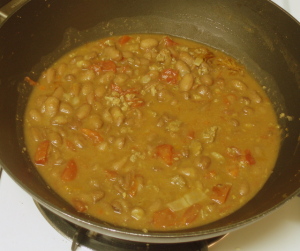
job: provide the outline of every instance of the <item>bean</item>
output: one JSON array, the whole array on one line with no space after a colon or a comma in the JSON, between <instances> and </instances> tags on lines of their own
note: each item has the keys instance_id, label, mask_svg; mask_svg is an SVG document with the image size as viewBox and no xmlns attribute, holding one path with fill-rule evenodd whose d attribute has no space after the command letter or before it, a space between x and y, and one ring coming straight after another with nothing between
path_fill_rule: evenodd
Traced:
<instances>
[{"instance_id":1,"label":"bean","mask_svg":"<svg viewBox=\"0 0 300 251\"><path fill-rule=\"evenodd\" d=\"M91 110L91 106L88 104L84 104L78 108L76 112L76 117L80 120L81 120L85 118L90 114Z\"/></svg>"},{"instance_id":2,"label":"bean","mask_svg":"<svg viewBox=\"0 0 300 251\"><path fill-rule=\"evenodd\" d=\"M255 111L254 109L248 106L245 106L243 109L243 113L246 115L253 115Z\"/></svg>"},{"instance_id":3,"label":"bean","mask_svg":"<svg viewBox=\"0 0 300 251\"><path fill-rule=\"evenodd\" d=\"M107 47L103 49L103 51L102 55L104 58L105 59L115 60L117 61L122 59L122 55L120 51L114 47Z\"/></svg>"},{"instance_id":4,"label":"bean","mask_svg":"<svg viewBox=\"0 0 300 251\"><path fill-rule=\"evenodd\" d=\"M98 54L96 51L92 51L92 52L85 54L84 57L85 60L91 60L97 58Z\"/></svg>"},{"instance_id":5,"label":"bean","mask_svg":"<svg viewBox=\"0 0 300 251\"><path fill-rule=\"evenodd\" d=\"M37 122L40 122L42 120L42 116L40 112L39 111L35 109L31 109L29 112L29 117L33 120Z\"/></svg>"},{"instance_id":6,"label":"bean","mask_svg":"<svg viewBox=\"0 0 300 251\"><path fill-rule=\"evenodd\" d=\"M82 72L81 71L80 78L78 78L82 81L92 81L94 80L96 76L94 71L92 70L86 70Z\"/></svg>"},{"instance_id":7,"label":"bean","mask_svg":"<svg viewBox=\"0 0 300 251\"><path fill-rule=\"evenodd\" d=\"M121 74L117 74L114 79L114 83L118 85L123 84L127 79L128 81L129 77L127 74L123 74L123 73Z\"/></svg>"},{"instance_id":8,"label":"bean","mask_svg":"<svg viewBox=\"0 0 300 251\"><path fill-rule=\"evenodd\" d=\"M70 93L72 96L78 96L80 92L80 84L76 82L71 84Z\"/></svg>"},{"instance_id":9,"label":"bean","mask_svg":"<svg viewBox=\"0 0 300 251\"><path fill-rule=\"evenodd\" d=\"M74 74L67 74L64 78L66 81L71 82L76 80L76 78Z\"/></svg>"},{"instance_id":10,"label":"bean","mask_svg":"<svg viewBox=\"0 0 300 251\"><path fill-rule=\"evenodd\" d=\"M101 85L95 88L95 95L100 98L104 96L106 92L106 89L104 85Z\"/></svg>"},{"instance_id":11,"label":"bean","mask_svg":"<svg viewBox=\"0 0 300 251\"><path fill-rule=\"evenodd\" d=\"M182 79L180 80L179 85L179 89L182 91L186 91L186 92L190 90L192 88L194 79L193 80L193 75L189 73L185 75L184 75Z\"/></svg>"},{"instance_id":12,"label":"bean","mask_svg":"<svg viewBox=\"0 0 300 251\"><path fill-rule=\"evenodd\" d=\"M43 131L39 128L35 127L31 127L33 128L30 128L30 130L33 140L37 142L40 142L45 139L45 137Z\"/></svg>"},{"instance_id":13,"label":"bean","mask_svg":"<svg viewBox=\"0 0 300 251\"><path fill-rule=\"evenodd\" d=\"M122 149L124 147L125 141L125 137L121 137L117 138L114 142L114 144L118 149Z\"/></svg>"},{"instance_id":14,"label":"bean","mask_svg":"<svg viewBox=\"0 0 300 251\"><path fill-rule=\"evenodd\" d=\"M63 97L64 91L63 87L61 86L60 86L56 88L52 95L52 96L57 98L60 99Z\"/></svg>"},{"instance_id":15,"label":"bean","mask_svg":"<svg viewBox=\"0 0 300 251\"><path fill-rule=\"evenodd\" d=\"M213 84L213 80L212 76L208 74L203 74L205 75L200 76L200 80L202 84L209 86Z\"/></svg>"},{"instance_id":16,"label":"bean","mask_svg":"<svg viewBox=\"0 0 300 251\"><path fill-rule=\"evenodd\" d=\"M186 63L189 67L192 67L194 63L194 60L192 56L187 52L180 52L179 57L179 59Z\"/></svg>"},{"instance_id":17,"label":"bean","mask_svg":"<svg viewBox=\"0 0 300 251\"><path fill-rule=\"evenodd\" d=\"M106 109L106 110L103 111L102 116L104 121L110 123L114 122L113 121L113 118L110 112Z\"/></svg>"},{"instance_id":18,"label":"bean","mask_svg":"<svg viewBox=\"0 0 300 251\"><path fill-rule=\"evenodd\" d=\"M86 60L81 60L76 62L76 66L83 69L87 69L91 64L90 61Z\"/></svg>"},{"instance_id":19,"label":"bean","mask_svg":"<svg viewBox=\"0 0 300 251\"><path fill-rule=\"evenodd\" d=\"M194 178L196 176L195 169L192 167L183 167L179 169L179 173L188 177Z\"/></svg>"},{"instance_id":20,"label":"bean","mask_svg":"<svg viewBox=\"0 0 300 251\"><path fill-rule=\"evenodd\" d=\"M57 115L55 116L54 116L51 122L52 125L63 125L68 123L68 120L66 116L62 115Z\"/></svg>"},{"instance_id":21,"label":"bean","mask_svg":"<svg viewBox=\"0 0 300 251\"><path fill-rule=\"evenodd\" d=\"M87 120L86 122L88 125L88 127L91 127L93 129L100 129L102 127L103 123L103 122L100 117L99 115L95 114L91 115L90 115Z\"/></svg>"},{"instance_id":22,"label":"bean","mask_svg":"<svg viewBox=\"0 0 300 251\"><path fill-rule=\"evenodd\" d=\"M206 99L211 99L212 95L209 87L205 86L206 85L202 85L198 87L196 91L197 91L198 95L199 94Z\"/></svg>"},{"instance_id":23,"label":"bean","mask_svg":"<svg viewBox=\"0 0 300 251\"><path fill-rule=\"evenodd\" d=\"M158 54L156 58L156 61L161 62L163 62L165 66L169 65L171 63L172 59L170 51L167 49L162 49Z\"/></svg>"},{"instance_id":24,"label":"bean","mask_svg":"<svg viewBox=\"0 0 300 251\"><path fill-rule=\"evenodd\" d=\"M179 72L181 76L183 76L187 74L188 73L190 73L190 69L188 65L184 62L180 60L178 60L175 65L175 67Z\"/></svg>"},{"instance_id":25,"label":"bean","mask_svg":"<svg viewBox=\"0 0 300 251\"><path fill-rule=\"evenodd\" d=\"M257 93L259 92L254 91L250 91L249 93L249 97L253 102L258 104L262 102L262 97Z\"/></svg>"},{"instance_id":26,"label":"bean","mask_svg":"<svg viewBox=\"0 0 300 251\"><path fill-rule=\"evenodd\" d=\"M208 169L210 167L211 163L211 158L207 156L203 156L205 155L198 157L195 161L195 165L203 170Z\"/></svg>"},{"instance_id":27,"label":"bean","mask_svg":"<svg viewBox=\"0 0 300 251\"><path fill-rule=\"evenodd\" d=\"M89 181L89 185L94 188L99 188L100 186L101 185L99 180L97 179L92 179L90 180ZM96 171L98 170L95 170L93 167L93 171Z\"/></svg>"},{"instance_id":28,"label":"bean","mask_svg":"<svg viewBox=\"0 0 300 251\"><path fill-rule=\"evenodd\" d=\"M93 84L89 81L85 82L82 84L81 92L83 95L87 95L91 93L93 90Z\"/></svg>"},{"instance_id":29,"label":"bean","mask_svg":"<svg viewBox=\"0 0 300 251\"><path fill-rule=\"evenodd\" d=\"M53 82L55 78L56 71L52 68L49 68L46 72L45 74L46 82L49 84Z\"/></svg>"},{"instance_id":30,"label":"bean","mask_svg":"<svg viewBox=\"0 0 300 251\"><path fill-rule=\"evenodd\" d=\"M96 190L98 191L93 191L90 195L92 198L93 203L95 204L101 200L103 198L104 198L105 193L101 190Z\"/></svg>"},{"instance_id":31,"label":"bean","mask_svg":"<svg viewBox=\"0 0 300 251\"><path fill-rule=\"evenodd\" d=\"M89 93L86 97L87 103L91 105L93 105L93 103L95 99L95 97L94 92Z\"/></svg>"},{"instance_id":32,"label":"bean","mask_svg":"<svg viewBox=\"0 0 300 251\"><path fill-rule=\"evenodd\" d=\"M45 102L45 110L44 114L47 116L52 117L54 117L58 111L59 107L59 100L55 97L48 97L46 101Z\"/></svg>"},{"instance_id":33,"label":"bean","mask_svg":"<svg viewBox=\"0 0 300 251\"><path fill-rule=\"evenodd\" d=\"M247 86L243 81L236 79L232 79L229 83L231 87L235 88L236 90L241 91L243 92L247 90L248 87Z\"/></svg>"},{"instance_id":34,"label":"bean","mask_svg":"<svg viewBox=\"0 0 300 251\"><path fill-rule=\"evenodd\" d=\"M110 112L112 116L114 123L118 126L120 126L123 122L125 117L124 116L121 110L118 106L113 106L110 110Z\"/></svg>"},{"instance_id":35,"label":"bean","mask_svg":"<svg viewBox=\"0 0 300 251\"><path fill-rule=\"evenodd\" d=\"M157 99L160 101L168 101L174 98L173 97L173 96L171 92L165 89L161 89L163 90L159 90L157 93Z\"/></svg>"},{"instance_id":36,"label":"bean","mask_svg":"<svg viewBox=\"0 0 300 251\"><path fill-rule=\"evenodd\" d=\"M117 161L112 164L112 168L115 170L119 170L124 167L128 159L128 157L126 156Z\"/></svg>"},{"instance_id":37,"label":"bean","mask_svg":"<svg viewBox=\"0 0 300 251\"><path fill-rule=\"evenodd\" d=\"M49 141L50 139L51 144L52 144L57 147L61 146L63 142L61 135L58 133L53 131L49 133L48 136Z\"/></svg>"},{"instance_id":38,"label":"bean","mask_svg":"<svg viewBox=\"0 0 300 251\"><path fill-rule=\"evenodd\" d=\"M142 208L138 207L136 207L132 209L131 212L131 217L135 219L136 220L140 220L145 216L145 212Z\"/></svg>"},{"instance_id":39,"label":"bean","mask_svg":"<svg viewBox=\"0 0 300 251\"><path fill-rule=\"evenodd\" d=\"M150 49L154 48L158 45L158 41L156 39L152 38L145 38L147 39L143 39L140 43L140 47L143 49Z\"/></svg>"},{"instance_id":40,"label":"bean","mask_svg":"<svg viewBox=\"0 0 300 251\"><path fill-rule=\"evenodd\" d=\"M239 101L241 101L239 102L245 105L250 105L251 102L249 98L245 97L241 97Z\"/></svg>"},{"instance_id":41,"label":"bean","mask_svg":"<svg viewBox=\"0 0 300 251\"><path fill-rule=\"evenodd\" d=\"M119 213L120 214L128 212L129 208L128 202L122 199L116 199L118 200L114 200L111 204L112 207L115 213Z\"/></svg>"},{"instance_id":42,"label":"bean","mask_svg":"<svg viewBox=\"0 0 300 251\"><path fill-rule=\"evenodd\" d=\"M85 139L84 137L80 135L76 135L73 140L74 143L77 148L82 149L83 149L85 144L84 145Z\"/></svg>"},{"instance_id":43,"label":"bean","mask_svg":"<svg viewBox=\"0 0 300 251\"><path fill-rule=\"evenodd\" d=\"M115 73L111 71L109 71L105 73L101 76L100 77L98 80L99 83L104 84L109 84L112 80L113 82L114 76L115 78Z\"/></svg>"},{"instance_id":44,"label":"bean","mask_svg":"<svg viewBox=\"0 0 300 251\"><path fill-rule=\"evenodd\" d=\"M98 150L103 151L105 151L107 149L108 145L109 144L105 141L101 142L97 145Z\"/></svg>"},{"instance_id":45,"label":"bean","mask_svg":"<svg viewBox=\"0 0 300 251\"><path fill-rule=\"evenodd\" d=\"M61 63L57 69L57 74L61 76L65 73L67 68L67 64L63 63L62 64Z\"/></svg>"},{"instance_id":46,"label":"bean","mask_svg":"<svg viewBox=\"0 0 300 251\"><path fill-rule=\"evenodd\" d=\"M44 104L48 97L44 95L40 95L42 96L38 96L36 100L36 106L40 108L43 106L44 106Z\"/></svg>"},{"instance_id":47,"label":"bean","mask_svg":"<svg viewBox=\"0 0 300 251\"><path fill-rule=\"evenodd\" d=\"M60 112L67 114L71 114L73 112L73 108L70 104L65 102L61 102L60 106L59 108Z\"/></svg>"}]
</instances>

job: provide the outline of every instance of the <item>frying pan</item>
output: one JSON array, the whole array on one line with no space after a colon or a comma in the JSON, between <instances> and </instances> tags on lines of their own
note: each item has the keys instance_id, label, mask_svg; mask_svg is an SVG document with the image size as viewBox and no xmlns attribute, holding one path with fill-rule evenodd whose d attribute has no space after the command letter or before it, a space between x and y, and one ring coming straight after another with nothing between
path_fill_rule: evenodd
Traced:
<instances>
[{"instance_id":1,"label":"frying pan","mask_svg":"<svg viewBox=\"0 0 300 251\"><path fill-rule=\"evenodd\" d=\"M13 10L19 9L3 22L0 30L0 164L13 180L27 192L39 203L54 213L77 225L107 236L128 240L151 243L176 243L194 241L218 236L239 229L260 219L273 211L300 192L300 149L299 145L300 115L299 103L300 99L300 48L299 44L300 32L300 24L281 9L268 0L164 0L43 0L32 0L30 1L16 1ZM132 34L133 33L155 33L168 34L193 40L221 50L243 63L266 90L275 108L282 131L282 140L280 152L273 172L264 186L251 201L234 213L218 221L202 226L190 229L170 232L151 232L147 233L115 226L77 212L47 186L31 163L25 150L22 126L25 106L32 88L23 82L25 75L36 80L42 71L68 51L89 41L112 35ZM2 18L7 18L1 11Z\"/></svg>"}]
</instances>

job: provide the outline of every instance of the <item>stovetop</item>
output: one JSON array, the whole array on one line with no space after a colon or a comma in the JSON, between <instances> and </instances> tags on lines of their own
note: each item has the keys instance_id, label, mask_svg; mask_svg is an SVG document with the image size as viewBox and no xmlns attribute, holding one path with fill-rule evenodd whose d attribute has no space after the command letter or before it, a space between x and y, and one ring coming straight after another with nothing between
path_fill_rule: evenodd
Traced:
<instances>
[{"instance_id":1,"label":"stovetop","mask_svg":"<svg viewBox=\"0 0 300 251\"><path fill-rule=\"evenodd\" d=\"M64 251L71 250L71 241L57 232L46 220L39 211L31 197L15 184L7 174L3 172L0 182L0 250L11 251L19 250L26 251L44 250L42 251ZM292 251L300 251L300 198L297 197L292 199L283 206L259 221L248 226L231 233L221 241L209 248L209 251L279 251L283 250ZM300 0L272 0L276 3L289 12L300 21ZM77 251L83 251L88 249L80 246Z\"/></svg>"}]
</instances>

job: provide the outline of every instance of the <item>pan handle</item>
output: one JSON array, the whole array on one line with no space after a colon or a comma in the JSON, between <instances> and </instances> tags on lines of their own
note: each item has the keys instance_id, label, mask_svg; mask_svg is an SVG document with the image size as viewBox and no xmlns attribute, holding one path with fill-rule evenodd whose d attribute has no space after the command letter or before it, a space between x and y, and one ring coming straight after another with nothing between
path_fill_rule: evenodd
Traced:
<instances>
[{"instance_id":1,"label":"pan handle","mask_svg":"<svg viewBox=\"0 0 300 251\"><path fill-rule=\"evenodd\" d=\"M0 9L0 25L9 17L22 7L23 5L32 0L12 0Z\"/></svg>"}]
</instances>

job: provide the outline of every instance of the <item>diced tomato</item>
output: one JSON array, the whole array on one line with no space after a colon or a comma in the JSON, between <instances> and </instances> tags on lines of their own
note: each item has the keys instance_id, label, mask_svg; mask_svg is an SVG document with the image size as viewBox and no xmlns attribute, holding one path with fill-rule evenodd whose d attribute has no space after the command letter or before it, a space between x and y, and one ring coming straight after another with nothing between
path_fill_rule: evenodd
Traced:
<instances>
[{"instance_id":1,"label":"diced tomato","mask_svg":"<svg viewBox=\"0 0 300 251\"><path fill-rule=\"evenodd\" d=\"M160 78L161 81L166 82L169 84L173 84L173 85L177 84L179 77L179 72L176 70L169 68L170 69L166 69L162 71Z\"/></svg>"},{"instance_id":2,"label":"diced tomato","mask_svg":"<svg viewBox=\"0 0 300 251\"><path fill-rule=\"evenodd\" d=\"M165 228L175 226L177 221L176 218L176 214L173 212L168 208L162 210L154 212L153 216L152 223L156 228Z\"/></svg>"},{"instance_id":3,"label":"diced tomato","mask_svg":"<svg viewBox=\"0 0 300 251\"><path fill-rule=\"evenodd\" d=\"M254 155L252 155L250 150L245 150L245 157L246 163L247 161L250 165L254 165L256 162L253 156Z\"/></svg>"},{"instance_id":4,"label":"diced tomato","mask_svg":"<svg viewBox=\"0 0 300 251\"><path fill-rule=\"evenodd\" d=\"M93 141L94 144L97 144L103 141L104 140L102 136L96 131L90 129L84 128L82 128L81 131L86 137Z\"/></svg>"},{"instance_id":5,"label":"diced tomato","mask_svg":"<svg viewBox=\"0 0 300 251\"><path fill-rule=\"evenodd\" d=\"M37 85L38 83L30 78L31 77L26 76L24 80L28 83L33 86Z\"/></svg>"},{"instance_id":6,"label":"diced tomato","mask_svg":"<svg viewBox=\"0 0 300 251\"><path fill-rule=\"evenodd\" d=\"M181 218L181 224L186 225L188 225L194 222L197 218L202 207L200 204L197 203L193 205L186 209Z\"/></svg>"},{"instance_id":7,"label":"diced tomato","mask_svg":"<svg viewBox=\"0 0 300 251\"><path fill-rule=\"evenodd\" d=\"M221 204L225 203L228 197L229 193L231 189L231 185L227 184L218 184L212 188L212 194L211 199L219 204Z\"/></svg>"},{"instance_id":8,"label":"diced tomato","mask_svg":"<svg viewBox=\"0 0 300 251\"><path fill-rule=\"evenodd\" d=\"M123 35L125 36L120 37L118 41L120 45L123 45L127 43L131 38L131 37L127 35Z\"/></svg>"},{"instance_id":9,"label":"diced tomato","mask_svg":"<svg viewBox=\"0 0 300 251\"><path fill-rule=\"evenodd\" d=\"M34 159L36 164L40 165L44 165L47 161L48 154L48 150L50 145L50 141L49 140L45 140L45 141L40 142L35 153L35 155Z\"/></svg>"},{"instance_id":10,"label":"diced tomato","mask_svg":"<svg viewBox=\"0 0 300 251\"><path fill-rule=\"evenodd\" d=\"M94 71L95 73L99 75L101 72L105 72L109 71L116 72L116 68L117 68L116 64L112 61L111 60L107 60L105 61L100 61L93 63L90 67L90 69Z\"/></svg>"},{"instance_id":11,"label":"diced tomato","mask_svg":"<svg viewBox=\"0 0 300 251\"><path fill-rule=\"evenodd\" d=\"M66 167L63 171L61 177L62 180L65 181L71 181L75 179L77 175L77 166L74 160L72 159L70 160L69 160Z\"/></svg>"},{"instance_id":12,"label":"diced tomato","mask_svg":"<svg viewBox=\"0 0 300 251\"><path fill-rule=\"evenodd\" d=\"M163 42L164 46L173 46L178 44L169 37L167 36L163 38Z\"/></svg>"},{"instance_id":13,"label":"diced tomato","mask_svg":"<svg viewBox=\"0 0 300 251\"><path fill-rule=\"evenodd\" d=\"M102 64L102 71L106 72L107 71L111 71L116 72L116 68L117 68L116 64L112 61L110 60L106 60L108 61L103 61Z\"/></svg>"},{"instance_id":14,"label":"diced tomato","mask_svg":"<svg viewBox=\"0 0 300 251\"><path fill-rule=\"evenodd\" d=\"M171 165L173 164L174 150L173 146L172 146L168 144L164 144L156 147L156 153L167 165Z\"/></svg>"}]
</instances>

